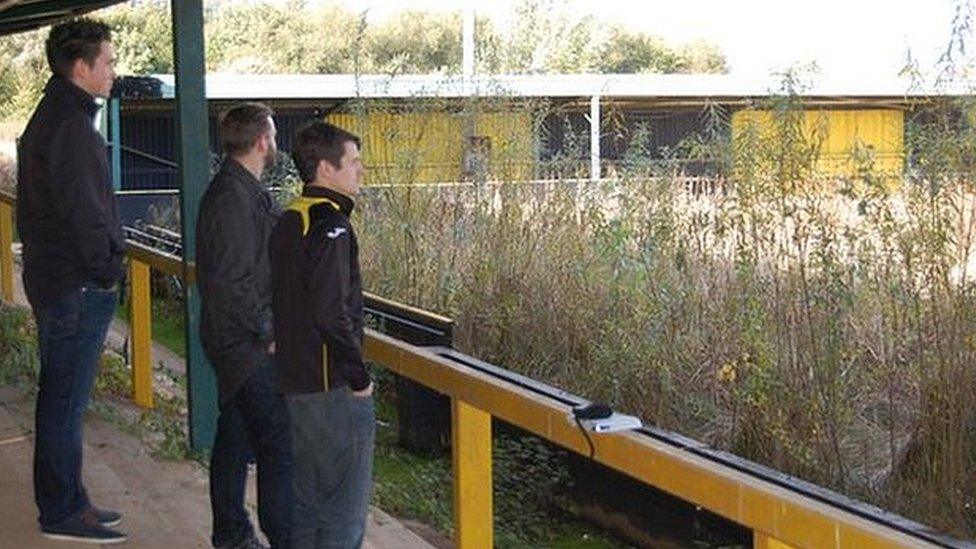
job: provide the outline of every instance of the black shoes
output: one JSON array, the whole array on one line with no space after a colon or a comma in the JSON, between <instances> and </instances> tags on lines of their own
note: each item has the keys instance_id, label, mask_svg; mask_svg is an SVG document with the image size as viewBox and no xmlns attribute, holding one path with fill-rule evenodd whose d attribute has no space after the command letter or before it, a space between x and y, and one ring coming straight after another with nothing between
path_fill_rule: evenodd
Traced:
<instances>
[{"instance_id":1,"label":"black shoes","mask_svg":"<svg viewBox=\"0 0 976 549\"><path fill-rule=\"evenodd\" d=\"M91 506L91 510L95 516L100 525L107 528L111 528L120 524L122 520L122 515L116 511L100 509L94 506Z\"/></svg>"},{"instance_id":2,"label":"black shoes","mask_svg":"<svg viewBox=\"0 0 976 549\"><path fill-rule=\"evenodd\" d=\"M269 549L269 547L260 542L256 537L252 535L241 542L237 545L234 545L235 549Z\"/></svg>"},{"instance_id":3,"label":"black shoes","mask_svg":"<svg viewBox=\"0 0 976 549\"><path fill-rule=\"evenodd\" d=\"M108 528L105 524L118 524L121 520L121 515L115 512L99 510L91 506L77 515L55 526L41 528L42 535L47 538L98 544L113 544L125 542L127 538L125 534Z\"/></svg>"}]
</instances>

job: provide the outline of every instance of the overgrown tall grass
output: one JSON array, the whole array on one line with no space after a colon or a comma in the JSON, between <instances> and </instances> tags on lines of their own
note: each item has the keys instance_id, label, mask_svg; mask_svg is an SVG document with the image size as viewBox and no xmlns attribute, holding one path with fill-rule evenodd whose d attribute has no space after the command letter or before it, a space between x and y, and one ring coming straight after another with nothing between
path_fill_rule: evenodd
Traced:
<instances>
[{"instance_id":1,"label":"overgrown tall grass","mask_svg":"<svg viewBox=\"0 0 976 549\"><path fill-rule=\"evenodd\" d=\"M723 164L725 175L712 194L691 194L682 175L636 151L615 180L596 183L569 181L367 188L361 200L358 222L366 284L371 291L449 315L457 320L456 345L469 353L639 415L645 420L966 537L976 535L974 439L976 315L971 259L976 222L976 189L972 166L973 109L964 103L933 111L909 133L914 169L906 175L878 174L870 149L854 146L846 174L818 174L820 133L802 125L802 103L789 80L783 94L762 107L774 111L772 126L763 131L719 132L685 151Z\"/></svg>"}]
</instances>

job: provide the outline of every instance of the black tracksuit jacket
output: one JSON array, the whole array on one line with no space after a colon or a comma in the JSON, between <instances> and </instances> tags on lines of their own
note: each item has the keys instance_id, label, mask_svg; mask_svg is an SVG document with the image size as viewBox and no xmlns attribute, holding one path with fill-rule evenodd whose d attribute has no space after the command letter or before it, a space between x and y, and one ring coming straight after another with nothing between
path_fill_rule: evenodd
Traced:
<instances>
[{"instance_id":1,"label":"black tracksuit jacket","mask_svg":"<svg viewBox=\"0 0 976 549\"><path fill-rule=\"evenodd\" d=\"M112 186L105 139L96 131L93 123L98 107L92 96L66 79L53 76L47 84L43 96L26 127L19 143L17 193L17 229L23 245L24 281L28 299L34 308L44 308L71 291L84 285L112 286L123 278L124 239Z\"/></svg>"},{"instance_id":2,"label":"black tracksuit jacket","mask_svg":"<svg viewBox=\"0 0 976 549\"><path fill-rule=\"evenodd\" d=\"M362 357L363 327L363 296L358 257L358 245L349 217L354 205L350 198L326 188L306 186L301 197L285 210L272 232L270 243L273 290L273 312L276 347L275 360L280 388L287 394L313 393L348 385L353 392L365 389L372 382Z\"/></svg>"}]
</instances>

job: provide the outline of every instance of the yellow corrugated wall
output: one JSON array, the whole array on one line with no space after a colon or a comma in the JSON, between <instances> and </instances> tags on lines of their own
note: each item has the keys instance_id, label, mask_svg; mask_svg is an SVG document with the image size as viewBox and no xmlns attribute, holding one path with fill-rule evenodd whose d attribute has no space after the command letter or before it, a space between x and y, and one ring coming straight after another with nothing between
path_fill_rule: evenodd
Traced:
<instances>
[{"instance_id":1,"label":"yellow corrugated wall","mask_svg":"<svg viewBox=\"0 0 976 549\"><path fill-rule=\"evenodd\" d=\"M534 153L533 118L527 111L507 112L481 113L476 118L475 134L491 137L491 149L489 169L500 180L527 180L533 178L534 164Z\"/></svg>"},{"instance_id":2,"label":"yellow corrugated wall","mask_svg":"<svg viewBox=\"0 0 976 549\"><path fill-rule=\"evenodd\" d=\"M378 109L361 113L334 113L327 116L328 121L355 133L363 139L363 154L367 184L404 184L461 181L462 177L462 160L465 148L465 129L469 119L467 114L438 111L391 112ZM490 138L489 178L500 180L528 179L532 176L534 158L531 113L524 109L507 112L485 112L476 114L474 120L474 134Z\"/></svg>"},{"instance_id":3,"label":"yellow corrugated wall","mask_svg":"<svg viewBox=\"0 0 976 549\"><path fill-rule=\"evenodd\" d=\"M855 149L868 150L873 157L875 172L881 175L895 176L901 173L904 160L904 112L896 109L860 109L856 110L809 110L804 112L804 135L810 136L817 132L824 136L817 168L820 172L830 175L842 175L851 173L857 168L853 156ZM733 137L741 135L752 125L759 134L772 139L773 120L771 112L760 110L742 110L734 113L732 119Z\"/></svg>"}]
</instances>

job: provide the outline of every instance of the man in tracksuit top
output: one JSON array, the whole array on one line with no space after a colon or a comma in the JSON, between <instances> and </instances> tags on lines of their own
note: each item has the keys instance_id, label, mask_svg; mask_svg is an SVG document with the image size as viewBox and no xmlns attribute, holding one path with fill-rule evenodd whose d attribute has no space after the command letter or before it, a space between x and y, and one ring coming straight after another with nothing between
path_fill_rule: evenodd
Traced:
<instances>
[{"instance_id":1,"label":"man in tracksuit top","mask_svg":"<svg viewBox=\"0 0 976 549\"><path fill-rule=\"evenodd\" d=\"M362 357L363 325L363 301L356 237L349 219L363 173L359 150L360 140L350 133L319 120L302 128L294 139L292 156L304 184L302 195L285 211L273 230L270 240L273 288L273 313L277 351L275 358L291 419L295 469L296 504L291 539L295 548L356 548L362 545L370 490L375 427L371 379Z\"/></svg>"}]
</instances>

